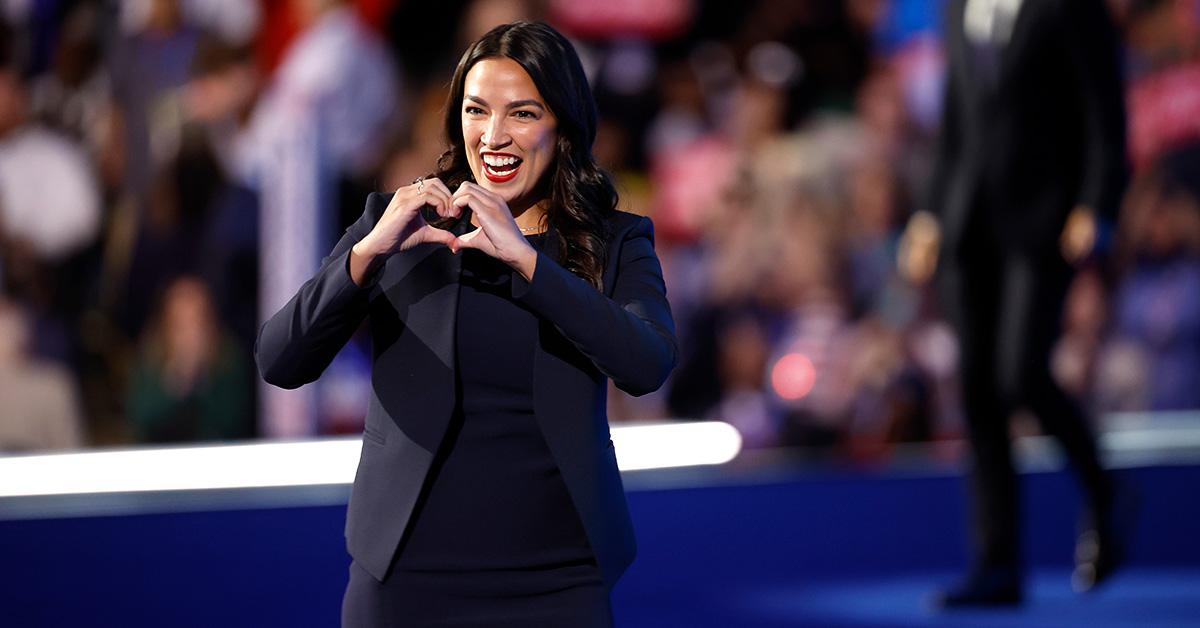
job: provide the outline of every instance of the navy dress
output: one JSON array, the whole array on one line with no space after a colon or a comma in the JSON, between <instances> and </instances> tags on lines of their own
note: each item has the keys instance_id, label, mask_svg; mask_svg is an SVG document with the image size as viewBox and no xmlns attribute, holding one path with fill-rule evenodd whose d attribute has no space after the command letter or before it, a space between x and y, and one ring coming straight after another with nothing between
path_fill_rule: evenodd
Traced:
<instances>
[{"instance_id":1,"label":"navy dress","mask_svg":"<svg viewBox=\"0 0 1200 628\"><path fill-rule=\"evenodd\" d=\"M533 412L533 353L538 337L538 318L511 299L511 267L480 252L466 249L462 263L456 330L457 401L454 416L388 577L381 584L354 563L343 609L345 626L463 627L542 626L599 627L612 625L608 594L581 522ZM527 236L534 247L543 248L545 236Z\"/></svg>"}]
</instances>

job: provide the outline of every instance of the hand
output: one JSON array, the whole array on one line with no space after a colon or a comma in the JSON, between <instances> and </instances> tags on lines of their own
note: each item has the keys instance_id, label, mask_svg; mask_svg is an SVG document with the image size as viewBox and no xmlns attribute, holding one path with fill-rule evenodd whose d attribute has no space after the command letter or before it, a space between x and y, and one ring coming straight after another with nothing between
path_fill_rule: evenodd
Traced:
<instances>
[{"instance_id":1,"label":"hand","mask_svg":"<svg viewBox=\"0 0 1200 628\"><path fill-rule=\"evenodd\" d=\"M1060 238L1060 244L1064 258L1072 264L1077 264L1088 258L1095 246L1097 238L1097 222L1093 211L1088 206L1080 205L1075 207L1069 215Z\"/></svg>"},{"instance_id":2,"label":"hand","mask_svg":"<svg viewBox=\"0 0 1200 628\"><path fill-rule=\"evenodd\" d=\"M450 246L455 240L454 234L428 225L421 215L421 208L430 204L442 217L458 217L462 211L451 203L451 194L443 182L436 178L428 178L398 189L383 214L370 233L353 246L351 253L350 268L351 277L357 285L362 285L369 274L391 255L423 243L440 243Z\"/></svg>"},{"instance_id":3,"label":"hand","mask_svg":"<svg viewBox=\"0 0 1200 628\"><path fill-rule=\"evenodd\" d=\"M454 252L469 248L477 249L512 266L527 280L531 281L536 263L536 250L527 242L503 198L474 183L463 182L453 196L451 206L460 211L462 207L471 207L479 227L471 232L457 238L449 245Z\"/></svg>"},{"instance_id":4,"label":"hand","mask_svg":"<svg viewBox=\"0 0 1200 628\"><path fill-rule=\"evenodd\" d=\"M928 281L936 269L940 244L940 228L935 217L927 212L919 211L911 217L900 240L897 257L897 263L900 274L912 283L922 284Z\"/></svg>"}]
</instances>

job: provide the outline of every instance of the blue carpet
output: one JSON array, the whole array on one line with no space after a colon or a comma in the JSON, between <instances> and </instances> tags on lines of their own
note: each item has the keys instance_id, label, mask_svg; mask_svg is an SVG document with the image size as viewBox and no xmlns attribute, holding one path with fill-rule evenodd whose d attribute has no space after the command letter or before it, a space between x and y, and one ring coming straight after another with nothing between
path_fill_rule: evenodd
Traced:
<instances>
[{"instance_id":1,"label":"blue carpet","mask_svg":"<svg viewBox=\"0 0 1200 628\"><path fill-rule=\"evenodd\" d=\"M1100 591L1082 597L1069 588L1069 570L1036 569L1027 585L1027 601L1017 609L938 612L927 603L932 590L954 580L955 572L866 576L820 581L724 583L707 591L660 589L656 605L635 597L620 608L619 625L628 627L683 626L694 628L749 626L768 628L802 626L876 628L896 626L1006 628L1087 626L1097 628L1140 626L1184 627L1200 625L1200 570L1131 568L1120 573Z\"/></svg>"},{"instance_id":2,"label":"blue carpet","mask_svg":"<svg viewBox=\"0 0 1200 628\"><path fill-rule=\"evenodd\" d=\"M1142 508L1129 543L1129 564L1101 592L1081 597L1070 592L1068 578L1078 501L1071 478L1062 472L1023 475L1025 561L1029 568L1027 604L1014 611L932 613L925 604L934 588L952 581L966 562L963 482L957 475L786 469L765 478L708 476L707 484L662 489L631 476L629 500L639 539L639 557L612 595L619 627L669 628L957 626L1037 627L1200 626L1200 499L1200 465L1122 469L1120 478L1140 491ZM344 506L258 507L244 505L231 509L0 520L0 627L112 626L135 627L336 626L349 562L343 547Z\"/></svg>"}]
</instances>

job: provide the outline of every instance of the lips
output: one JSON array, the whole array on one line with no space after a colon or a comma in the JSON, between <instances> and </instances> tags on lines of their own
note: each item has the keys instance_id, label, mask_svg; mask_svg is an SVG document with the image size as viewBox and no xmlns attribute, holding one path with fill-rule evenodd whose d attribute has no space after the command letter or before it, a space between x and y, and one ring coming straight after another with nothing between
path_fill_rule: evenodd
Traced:
<instances>
[{"instance_id":1,"label":"lips","mask_svg":"<svg viewBox=\"0 0 1200 628\"><path fill-rule=\"evenodd\" d=\"M485 152L481 153L483 173L488 180L494 183L501 183L506 182L514 178L518 172L523 162L519 157L506 153Z\"/></svg>"}]
</instances>

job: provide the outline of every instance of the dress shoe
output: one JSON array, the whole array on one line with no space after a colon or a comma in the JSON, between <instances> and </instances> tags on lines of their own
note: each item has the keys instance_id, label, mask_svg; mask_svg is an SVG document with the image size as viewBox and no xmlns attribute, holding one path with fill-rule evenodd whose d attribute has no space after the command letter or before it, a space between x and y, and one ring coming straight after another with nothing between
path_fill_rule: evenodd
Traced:
<instances>
[{"instance_id":1,"label":"dress shoe","mask_svg":"<svg viewBox=\"0 0 1200 628\"><path fill-rule=\"evenodd\" d=\"M1075 591L1081 593L1093 591L1111 576L1124 560L1122 540L1130 538L1137 509L1137 496L1134 490L1127 486L1118 486L1115 490L1111 506L1101 513L1090 512L1084 519L1083 530L1078 537L1075 549L1075 566L1072 576L1072 586Z\"/></svg>"},{"instance_id":2,"label":"dress shoe","mask_svg":"<svg viewBox=\"0 0 1200 628\"><path fill-rule=\"evenodd\" d=\"M1082 593L1092 591L1112 574L1121 562L1121 551L1111 533L1105 534L1095 528L1082 533L1077 540L1075 552L1075 566L1072 576L1072 588L1077 592Z\"/></svg>"},{"instance_id":3,"label":"dress shoe","mask_svg":"<svg viewBox=\"0 0 1200 628\"><path fill-rule=\"evenodd\" d=\"M1012 567L988 567L974 570L964 581L953 587L937 592L933 599L934 606L941 609L948 609L978 607L1001 607L1016 606L1022 603L1022 591L1021 578L1017 569Z\"/></svg>"}]
</instances>

